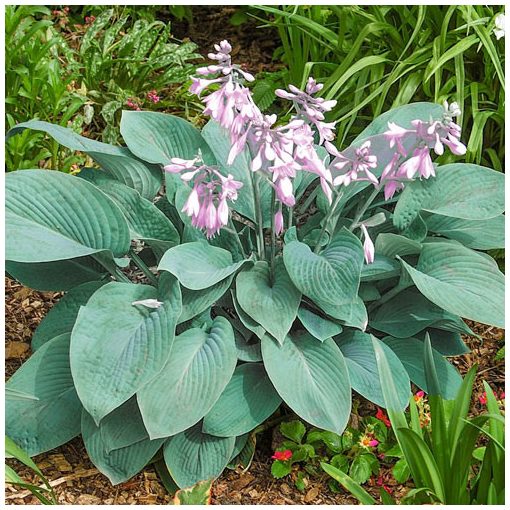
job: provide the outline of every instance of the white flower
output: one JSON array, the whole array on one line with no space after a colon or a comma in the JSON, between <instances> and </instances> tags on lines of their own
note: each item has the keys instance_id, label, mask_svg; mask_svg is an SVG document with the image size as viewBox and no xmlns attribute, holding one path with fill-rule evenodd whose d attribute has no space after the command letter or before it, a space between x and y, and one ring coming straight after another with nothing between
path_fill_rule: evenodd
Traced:
<instances>
[{"instance_id":1,"label":"white flower","mask_svg":"<svg viewBox=\"0 0 510 510\"><path fill-rule=\"evenodd\" d=\"M505 36L505 14L503 13L499 13L494 20L495 26L494 30L493 30L497 40L501 39L500 38Z\"/></svg>"},{"instance_id":2,"label":"white flower","mask_svg":"<svg viewBox=\"0 0 510 510\"><path fill-rule=\"evenodd\" d=\"M132 302L132 306L139 305L144 306L148 308L156 309L163 305L163 302L161 302L155 299L147 299L143 300Z\"/></svg>"}]
</instances>

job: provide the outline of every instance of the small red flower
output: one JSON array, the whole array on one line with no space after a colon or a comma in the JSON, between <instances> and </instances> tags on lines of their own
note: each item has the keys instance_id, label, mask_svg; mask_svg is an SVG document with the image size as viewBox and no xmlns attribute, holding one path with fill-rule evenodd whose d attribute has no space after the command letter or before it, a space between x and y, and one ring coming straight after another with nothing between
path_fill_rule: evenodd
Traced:
<instances>
[{"instance_id":1,"label":"small red flower","mask_svg":"<svg viewBox=\"0 0 510 510\"><path fill-rule=\"evenodd\" d=\"M482 392L484 393L479 397L479 401L481 405L486 405L487 403L487 397L486 392Z\"/></svg>"},{"instance_id":2,"label":"small red flower","mask_svg":"<svg viewBox=\"0 0 510 510\"><path fill-rule=\"evenodd\" d=\"M389 419L382 409L378 407L377 409L378 409L376 414L375 416L376 418L384 423L386 427L390 428L391 427L391 423Z\"/></svg>"},{"instance_id":3,"label":"small red flower","mask_svg":"<svg viewBox=\"0 0 510 510\"><path fill-rule=\"evenodd\" d=\"M378 440L374 439L373 439L369 441L368 445L371 447L375 447L379 444Z\"/></svg>"},{"instance_id":4,"label":"small red flower","mask_svg":"<svg viewBox=\"0 0 510 510\"><path fill-rule=\"evenodd\" d=\"M85 23L88 24L92 24L95 20L96 19L95 16L86 16L85 19Z\"/></svg>"},{"instance_id":5,"label":"small red flower","mask_svg":"<svg viewBox=\"0 0 510 510\"><path fill-rule=\"evenodd\" d=\"M270 458L281 461L285 461L289 460L292 456L293 455L291 450L286 450L282 451L275 451L274 455Z\"/></svg>"}]
</instances>

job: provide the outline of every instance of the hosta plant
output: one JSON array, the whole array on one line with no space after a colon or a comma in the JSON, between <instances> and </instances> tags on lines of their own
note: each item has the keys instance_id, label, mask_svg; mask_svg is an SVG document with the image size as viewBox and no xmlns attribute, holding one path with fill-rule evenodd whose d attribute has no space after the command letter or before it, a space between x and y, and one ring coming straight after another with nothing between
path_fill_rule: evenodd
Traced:
<instances>
[{"instance_id":1,"label":"hosta plant","mask_svg":"<svg viewBox=\"0 0 510 510\"><path fill-rule=\"evenodd\" d=\"M503 246L503 174L472 164L435 165L431 157L449 149L459 155L466 151L454 120L458 106L418 103L392 110L375 119L349 148L334 146L334 120L324 118L335 103L319 98L321 85L310 79L305 90L276 91L279 97L292 103L296 113L286 125L257 109L244 82L254 78L230 60L230 45L224 40L210 56L215 63L199 70L190 90L202 97L210 120L201 133L182 118L153 112L124 111L120 130L127 147L118 147L86 139L62 127L35 120L17 125L7 136L29 129L43 131L68 148L88 154L99 168L85 168L76 176L43 170L20 170L6 176L7 272L30 288L67 292L37 328L32 341L33 355L8 381L7 388L35 395L37 400L7 402L7 434L31 455L50 450L81 434L92 462L115 484L130 478L152 460L165 463L173 480L181 489L218 476L226 466L245 461L253 449L252 431L284 404L314 427L341 434L350 416L352 390L382 407L384 403L373 342L385 353L396 383L396 398L402 410L407 406L411 381L427 392L422 345L427 332L431 338L441 394L452 399L462 382L457 370L444 358L468 351L460 335L471 332L463 318L503 327L503 277L494 261L482 251Z\"/></svg>"}]
</instances>

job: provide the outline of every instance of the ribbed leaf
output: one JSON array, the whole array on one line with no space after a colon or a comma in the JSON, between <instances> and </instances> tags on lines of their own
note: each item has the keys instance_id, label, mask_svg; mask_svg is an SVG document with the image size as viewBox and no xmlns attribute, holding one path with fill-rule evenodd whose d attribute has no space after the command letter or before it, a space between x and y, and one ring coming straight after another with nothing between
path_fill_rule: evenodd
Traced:
<instances>
[{"instance_id":1,"label":"ribbed leaf","mask_svg":"<svg viewBox=\"0 0 510 510\"><path fill-rule=\"evenodd\" d=\"M198 315L209 308L227 292L231 284L234 275L228 277L212 286L202 290L193 291L186 288L181 288L182 296L182 311L178 321L179 324L187 321Z\"/></svg>"},{"instance_id":2,"label":"ribbed leaf","mask_svg":"<svg viewBox=\"0 0 510 510\"><path fill-rule=\"evenodd\" d=\"M80 172L79 176L92 183L99 188L117 203L128 223L132 239L146 240L147 241L154 240L163 241L168 248L180 242L179 234L174 226L166 216L153 204L148 200L144 198L135 190L118 181L102 172L91 169L84 169Z\"/></svg>"},{"instance_id":3,"label":"ribbed leaf","mask_svg":"<svg viewBox=\"0 0 510 510\"><path fill-rule=\"evenodd\" d=\"M148 438L148 434L145 428L137 402L136 397L134 396L109 414L101 422L100 427L100 431L105 450L108 455L112 451L128 446L137 442Z\"/></svg>"},{"instance_id":4,"label":"ribbed leaf","mask_svg":"<svg viewBox=\"0 0 510 510\"><path fill-rule=\"evenodd\" d=\"M287 337L282 346L269 337L262 338L262 352L265 368L275 388L287 405L302 418L314 426L338 433L343 432L349 418L351 407L351 389L348 371L343 355L333 340L327 339L322 344L306 332Z\"/></svg>"},{"instance_id":5,"label":"ribbed leaf","mask_svg":"<svg viewBox=\"0 0 510 510\"><path fill-rule=\"evenodd\" d=\"M209 332L196 328L189 329L175 338L169 360L161 371L136 394L145 425L151 438L168 437L179 433L196 424L213 406L232 377L237 361L237 354L232 327L224 317L215 317Z\"/></svg>"},{"instance_id":6,"label":"ribbed leaf","mask_svg":"<svg viewBox=\"0 0 510 510\"><path fill-rule=\"evenodd\" d=\"M83 440L89 457L92 462L110 481L114 485L127 481L141 470L152 458L164 442L164 438L152 441L146 438L121 448L112 451L108 451L108 440L105 440L103 427L95 424L94 420L84 409L81 420L82 434Z\"/></svg>"},{"instance_id":7,"label":"ribbed leaf","mask_svg":"<svg viewBox=\"0 0 510 510\"><path fill-rule=\"evenodd\" d=\"M379 373L373 346L372 336L358 331L347 331L335 338L336 342L343 354L349 373L352 388L367 399L380 406L385 407L384 397L381 389ZM384 351L395 381L397 392L397 397L400 404L399 410L403 410L407 407L410 394L410 388L409 377L400 360L390 348L381 342L380 346Z\"/></svg>"},{"instance_id":8,"label":"ribbed leaf","mask_svg":"<svg viewBox=\"0 0 510 510\"><path fill-rule=\"evenodd\" d=\"M384 337L383 342L392 349L404 366L412 382L428 393L428 389L425 374L424 363L423 342L415 338L398 339L390 337ZM455 398L462 382L462 379L458 372L446 359L433 349L434 360L441 388L441 394L445 399L450 400Z\"/></svg>"},{"instance_id":9,"label":"ribbed leaf","mask_svg":"<svg viewBox=\"0 0 510 510\"><path fill-rule=\"evenodd\" d=\"M106 172L125 184L135 189L145 198L152 200L157 193L161 186L162 178L161 170L156 165L149 165L137 159L127 148L114 146L86 138L79 135L72 130L61 126L42 121L33 120L17 125L8 132L7 139L16 134L26 129L32 129L45 132L52 137L60 144L72 150L84 152L94 159Z\"/></svg>"},{"instance_id":10,"label":"ribbed leaf","mask_svg":"<svg viewBox=\"0 0 510 510\"><path fill-rule=\"evenodd\" d=\"M397 255L402 256L419 254L422 247L421 243L404 236L392 233L381 233L377 236L375 244L376 258L378 253L392 259Z\"/></svg>"},{"instance_id":11,"label":"ribbed leaf","mask_svg":"<svg viewBox=\"0 0 510 510\"><path fill-rule=\"evenodd\" d=\"M202 430L208 434L222 437L239 436L251 431L270 416L280 405L281 399L272 384L262 364L256 363L246 363L237 367L230 381L219 398L204 419Z\"/></svg>"},{"instance_id":12,"label":"ribbed leaf","mask_svg":"<svg viewBox=\"0 0 510 510\"><path fill-rule=\"evenodd\" d=\"M64 295L57 304L53 306L44 318L35 331L31 341L31 346L34 351L53 338L61 334L66 333L70 334L74 326L80 307L85 305L94 292L100 288L104 283L102 282L88 282L74 288Z\"/></svg>"},{"instance_id":13,"label":"ribbed leaf","mask_svg":"<svg viewBox=\"0 0 510 510\"><path fill-rule=\"evenodd\" d=\"M342 326L339 324L328 319L322 317L314 313L300 305L297 315L300 321L308 332L313 336L322 342L327 339L339 334L342 332Z\"/></svg>"},{"instance_id":14,"label":"ribbed leaf","mask_svg":"<svg viewBox=\"0 0 510 510\"><path fill-rule=\"evenodd\" d=\"M191 290L201 290L210 287L223 280L238 270L246 261L241 261L233 264L231 253L221 248L210 246L206 241L195 241L197 242L187 243L169 249L164 255L159 264L158 269L168 271L174 275L183 286Z\"/></svg>"},{"instance_id":15,"label":"ribbed leaf","mask_svg":"<svg viewBox=\"0 0 510 510\"><path fill-rule=\"evenodd\" d=\"M438 306L456 315L499 327L504 327L504 277L492 260L456 243L437 242L425 244L415 269L404 261L402 263L421 293Z\"/></svg>"},{"instance_id":16,"label":"ribbed leaf","mask_svg":"<svg viewBox=\"0 0 510 510\"><path fill-rule=\"evenodd\" d=\"M384 255L380 254L375 256L374 262L370 264L364 264L361 273L361 281L364 282L377 281L394 277L399 275L401 271L398 262Z\"/></svg>"},{"instance_id":17,"label":"ribbed leaf","mask_svg":"<svg viewBox=\"0 0 510 510\"><path fill-rule=\"evenodd\" d=\"M332 305L337 306L350 303L356 298L360 280L360 275L363 262L363 250L359 239L344 228L336 233L327 248L319 255L312 252L307 244L297 241L293 241L284 246L284 262L292 281L301 292L312 299L318 304Z\"/></svg>"},{"instance_id":18,"label":"ribbed leaf","mask_svg":"<svg viewBox=\"0 0 510 510\"><path fill-rule=\"evenodd\" d=\"M426 328L431 327L468 334L472 334L471 330L459 317L444 310L430 301L413 288L405 290L375 310L370 320L371 327L397 338L409 338Z\"/></svg>"},{"instance_id":19,"label":"ribbed leaf","mask_svg":"<svg viewBox=\"0 0 510 510\"><path fill-rule=\"evenodd\" d=\"M228 463L235 446L235 437L223 438L208 435L201 432L201 423L169 439L164 448L164 458L171 476L181 488L189 487L200 481L217 478L221 473Z\"/></svg>"},{"instance_id":20,"label":"ribbed leaf","mask_svg":"<svg viewBox=\"0 0 510 510\"><path fill-rule=\"evenodd\" d=\"M416 180L407 184L398 201L394 213L394 223L401 231L409 226L421 210L452 217L474 220L484 220L498 216L504 211L504 174L478 165L456 163L442 166L436 168L436 177L428 180Z\"/></svg>"},{"instance_id":21,"label":"ribbed leaf","mask_svg":"<svg viewBox=\"0 0 510 510\"><path fill-rule=\"evenodd\" d=\"M469 248L481 250L497 249L505 247L505 216L502 215L483 220L469 220L434 214L425 219L427 226L430 231L458 241Z\"/></svg>"},{"instance_id":22,"label":"ribbed leaf","mask_svg":"<svg viewBox=\"0 0 510 510\"><path fill-rule=\"evenodd\" d=\"M278 257L275 264L273 278L271 278L271 269L266 261L258 261L254 266L239 273L236 278L236 295L238 303L245 312L281 343L283 342L295 319L301 298L301 293L294 285L288 275L282 258Z\"/></svg>"},{"instance_id":23,"label":"ribbed leaf","mask_svg":"<svg viewBox=\"0 0 510 510\"><path fill-rule=\"evenodd\" d=\"M186 159L193 159L200 149L205 159L210 163L216 163L211 150L198 130L185 120L175 116L157 112L141 111L129 111L123 110L120 127L121 134L131 152L148 163L158 164L163 166L169 164L171 159L175 157Z\"/></svg>"},{"instance_id":24,"label":"ribbed leaf","mask_svg":"<svg viewBox=\"0 0 510 510\"><path fill-rule=\"evenodd\" d=\"M63 334L49 341L30 357L6 384L5 388L33 395L38 400L6 400L5 408L6 420L6 434L10 437L31 456L53 449L69 441L80 433L80 416L82 407L75 390L69 364L69 334Z\"/></svg>"},{"instance_id":25,"label":"ribbed leaf","mask_svg":"<svg viewBox=\"0 0 510 510\"><path fill-rule=\"evenodd\" d=\"M169 356L173 341L176 322L181 310L181 298L178 284L174 281L165 286L160 286L159 293L153 287L113 282L101 287L80 310L72 333L71 350L71 367L77 392L84 406L97 423L105 416L127 400L152 379L164 366ZM153 309L138 305L131 305L135 301L157 298L164 303L159 308Z\"/></svg>"},{"instance_id":26,"label":"ribbed leaf","mask_svg":"<svg viewBox=\"0 0 510 510\"><path fill-rule=\"evenodd\" d=\"M129 233L127 224L118 206L91 184L70 175L59 172L42 172L38 170L24 170L10 173L6 177L6 259L19 262L45 262L75 258L104 251L111 251L116 258L124 255L129 249Z\"/></svg>"}]
</instances>

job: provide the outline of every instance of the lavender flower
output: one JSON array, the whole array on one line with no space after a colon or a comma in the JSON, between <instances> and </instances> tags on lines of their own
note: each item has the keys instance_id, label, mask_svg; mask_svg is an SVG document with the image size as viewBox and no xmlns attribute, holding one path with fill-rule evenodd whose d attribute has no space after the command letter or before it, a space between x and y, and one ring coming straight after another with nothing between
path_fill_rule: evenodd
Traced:
<instances>
[{"instance_id":1,"label":"lavender flower","mask_svg":"<svg viewBox=\"0 0 510 510\"><path fill-rule=\"evenodd\" d=\"M214 237L229 220L229 210L227 201L235 201L238 196L238 190L244 185L240 182L235 180L231 174L226 177L221 174L216 167L206 165L199 154L196 158L189 160L172 157L171 164L164 166L165 171L173 173L180 173L181 179L186 182L193 180L193 187L182 209L191 219L192 225L199 229L203 230L208 238Z\"/></svg>"},{"instance_id":2,"label":"lavender flower","mask_svg":"<svg viewBox=\"0 0 510 510\"><path fill-rule=\"evenodd\" d=\"M365 225L361 224L360 226L364 236L364 243L363 247L365 260L368 265L374 262L375 252L375 248L373 243L368 233L368 231Z\"/></svg>"},{"instance_id":3,"label":"lavender flower","mask_svg":"<svg viewBox=\"0 0 510 510\"><path fill-rule=\"evenodd\" d=\"M370 152L371 142L368 140L354 151L354 158L350 159L337 151L333 154L336 156L331 166L336 170L342 173L334 178L333 183L335 186L342 185L347 186L353 181L369 181L378 186L378 180L371 170L377 167L377 157Z\"/></svg>"}]
</instances>

